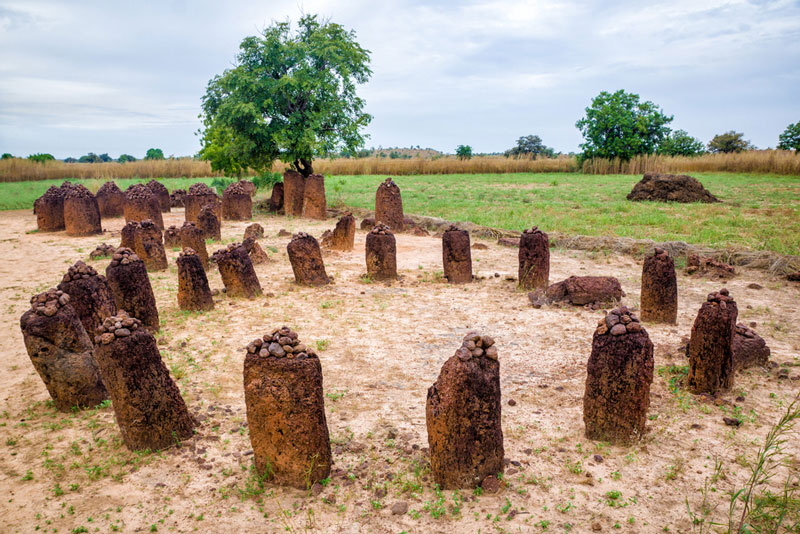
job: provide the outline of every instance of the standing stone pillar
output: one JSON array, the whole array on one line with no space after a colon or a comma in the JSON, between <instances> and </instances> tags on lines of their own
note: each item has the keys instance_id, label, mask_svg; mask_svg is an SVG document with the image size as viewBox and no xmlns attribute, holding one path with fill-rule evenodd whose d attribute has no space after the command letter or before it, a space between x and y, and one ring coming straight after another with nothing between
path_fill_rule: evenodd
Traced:
<instances>
[{"instance_id":1,"label":"standing stone pillar","mask_svg":"<svg viewBox=\"0 0 800 534\"><path fill-rule=\"evenodd\" d=\"M164 449L190 438L197 423L191 416L179 391L162 359L153 335L145 329L140 321L121 311L118 315L107 319L95 339L96 345L94 356L111 398L116 420L119 426L123 441L130 450Z\"/></svg>"},{"instance_id":2,"label":"standing stone pillar","mask_svg":"<svg viewBox=\"0 0 800 534\"><path fill-rule=\"evenodd\" d=\"M274 183L269 202L268 206L269 212L279 213L283 212L284 208L284 186L283 182Z\"/></svg>"},{"instance_id":3,"label":"standing stone pillar","mask_svg":"<svg viewBox=\"0 0 800 534\"><path fill-rule=\"evenodd\" d=\"M136 221L130 221L125 224L121 230L121 240L118 248L126 248L135 249L136 239L136 235L140 229L140 223Z\"/></svg>"},{"instance_id":4,"label":"standing stone pillar","mask_svg":"<svg viewBox=\"0 0 800 534\"><path fill-rule=\"evenodd\" d=\"M287 251L296 281L299 285L320 286L330 283L330 279L326 274L319 244L316 239L312 236L303 232L294 235L287 246Z\"/></svg>"},{"instance_id":5,"label":"standing stone pillar","mask_svg":"<svg viewBox=\"0 0 800 534\"><path fill-rule=\"evenodd\" d=\"M443 489L473 488L481 485L485 477L498 475L504 468L504 449L501 422L501 397L498 356L494 341L489 337L470 333L463 339L462 346L443 365L439 376L427 394L426 417L431 463L431 471L435 482Z\"/></svg>"},{"instance_id":6,"label":"standing stone pillar","mask_svg":"<svg viewBox=\"0 0 800 534\"><path fill-rule=\"evenodd\" d=\"M397 279L396 246L396 240L388 226L382 223L378 223L367 235L365 248L366 252L366 259L367 273L370 278L374 280L388 280Z\"/></svg>"},{"instance_id":7,"label":"standing stone pillar","mask_svg":"<svg viewBox=\"0 0 800 534\"><path fill-rule=\"evenodd\" d=\"M674 261L665 250L655 247L653 255L645 258L643 266L640 303L641 311L641 317L642 321L672 324L677 324L678 302L678 295L677 282Z\"/></svg>"},{"instance_id":8,"label":"standing stone pillar","mask_svg":"<svg viewBox=\"0 0 800 534\"><path fill-rule=\"evenodd\" d=\"M350 251L353 249L356 223L352 213L347 212L344 216L340 218L332 232L326 232L327 235L324 235L322 245L333 250Z\"/></svg>"},{"instance_id":9,"label":"standing stone pillar","mask_svg":"<svg viewBox=\"0 0 800 534\"><path fill-rule=\"evenodd\" d=\"M210 205L205 205L200 211L196 219L197 220L196 224L203 232L206 238L221 242L221 225L220 220L215 211L214 207Z\"/></svg>"},{"instance_id":10,"label":"standing stone pillar","mask_svg":"<svg viewBox=\"0 0 800 534\"><path fill-rule=\"evenodd\" d=\"M194 250L199 257L204 269L208 269L208 262L209 258L205 241L205 235L203 231L193 223L185 221L180 230L180 246L184 249L188 248Z\"/></svg>"},{"instance_id":11,"label":"standing stone pillar","mask_svg":"<svg viewBox=\"0 0 800 534\"><path fill-rule=\"evenodd\" d=\"M264 228L258 223L254 223L247 226L244 233L243 240L251 237L255 239L264 238Z\"/></svg>"},{"instance_id":12,"label":"standing stone pillar","mask_svg":"<svg viewBox=\"0 0 800 534\"><path fill-rule=\"evenodd\" d=\"M164 243L165 249L167 248L172 249L177 248L181 248L181 230L174 225L170 225L164 232Z\"/></svg>"},{"instance_id":13,"label":"standing stone pillar","mask_svg":"<svg viewBox=\"0 0 800 534\"><path fill-rule=\"evenodd\" d=\"M148 187L143 184L135 184L126 189L126 200L124 208L125 223L133 221L140 222L147 219L151 220L157 225L159 229L164 229L164 224L159 201L152 193Z\"/></svg>"},{"instance_id":14,"label":"standing stone pillar","mask_svg":"<svg viewBox=\"0 0 800 534\"><path fill-rule=\"evenodd\" d=\"M97 200L101 218L110 218L122 216L124 212L125 198L125 193L112 181L108 181L101 186L95 195L96 200Z\"/></svg>"},{"instance_id":15,"label":"standing stone pillar","mask_svg":"<svg viewBox=\"0 0 800 534\"><path fill-rule=\"evenodd\" d=\"M325 193L324 176L319 174L313 174L306 177L304 186L302 212L303 217L321 220L325 220L327 216L327 207Z\"/></svg>"},{"instance_id":16,"label":"standing stone pillar","mask_svg":"<svg viewBox=\"0 0 800 534\"><path fill-rule=\"evenodd\" d=\"M316 354L299 341L297 333L283 327L252 342L247 348L243 376L248 426L257 472L273 480L277 484L308 490L313 484L329 477L332 462L331 448L324 407L323 379L320 361Z\"/></svg>"},{"instance_id":17,"label":"standing stone pillar","mask_svg":"<svg viewBox=\"0 0 800 534\"><path fill-rule=\"evenodd\" d=\"M375 209L375 223L384 223L394 232L401 232L404 228L404 218L401 193L399 188L391 178L387 178L384 182L380 184L376 192Z\"/></svg>"},{"instance_id":18,"label":"standing stone pillar","mask_svg":"<svg viewBox=\"0 0 800 534\"><path fill-rule=\"evenodd\" d=\"M644 434L650 400L650 387L653 377L653 345L638 319L624 306L613 310L601 320L593 336L591 355L588 362L584 399L584 418L586 437L589 439L627 445Z\"/></svg>"},{"instance_id":19,"label":"standing stone pillar","mask_svg":"<svg viewBox=\"0 0 800 534\"><path fill-rule=\"evenodd\" d=\"M82 261L78 261L70 267L58 286L59 290L69 295L69 302L77 314L84 328L91 339L96 330L106 318L116 314L117 310L113 295L105 276L99 275L95 269Z\"/></svg>"},{"instance_id":20,"label":"standing stone pillar","mask_svg":"<svg viewBox=\"0 0 800 534\"><path fill-rule=\"evenodd\" d=\"M452 224L444 233L442 237L443 253L443 263L444 277L452 284L457 284L472 282L472 273L470 239L469 233L465 230L461 230Z\"/></svg>"},{"instance_id":21,"label":"standing stone pillar","mask_svg":"<svg viewBox=\"0 0 800 534\"><path fill-rule=\"evenodd\" d=\"M203 183L196 183L190 186L184 199L185 213L185 221L189 222L198 223L198 217L202 208L207 205L211 204L214 208L217 219L221 219L221 211L217 214L216 207L219 199L217 195L213 190Z\"/></svg>"},{"instance_id":22,"label":"standing stone pillar","mask_svg":"<svg viewBox=\"0 0 800 534\"><path fill-rule=\"evenodd\" d=\"M240 243L232 243L226 248L218 250L213 254L213 260L217 265L228 296L235 297L254 298L262 294L262 289L246 249Z\"/></svg>"},{"instance_id":23,"label":"standing stone pillar","mask_svg":"<svg viewBox=\"0 0 800 534\"><path fill-rule=\"evenodd\" d=\"M162 213L169 213L171 210L171 198L168 189L161 183L155 180L152 180L145 185L157 199Z\"/></svg>"},{"instance_id":24,"label":"standing stone pillar","mask_svg":"<svg viewBox=\"0 0 800 534\"><path fill-rule=\"evenodd\" d=\"M518 288L534 292L537 288L545 291L549 283L550 257L548 235L535 227L525 230L520 239L518 258L519 259Z\"/></svg>"},{"instance_id":25,"label":"standing stone pillar","mask_svg":"<svg viewBox=\"0 0 800 534\"><path fill-rule=\"evenodd\" d=\"M65 190L59 187L51 186L45 193L34 202L34 211L37 217L37 227L40 232L52 232L64 230L65 226L64 219L64 200Z\"/></svg>"},{"instance_id":26,"label":"standing stone pillar","mask_svg":"<svg viewBox=\"0 0 800 534\"><path fill-rule=\"evenodd\" d=\"M688 385L692 392L714 394L730 389L734 381L733 346L738 309L736 303L730 295L727 289L723 288L719 292L711 293L701 307L692 328L688 347L689 363Z\"/></svg>"},{"instance_id":27,"label":"standing stone pillar","mask_svg":"<svg viewBox=\"0 0 800 534\"><path fill-rule=\"evenodd\" d=\"M134 250L139 257L143 260L148 271L161 271L168 269L168 264L164 247L162 241L162 232L151 220L147 219L140 223L134 234Z\"/></svg>"},{"instance_id":28,"label":"standing stone pillar","mask_svg":"<svg viewBox=\"0 0 800 534\"><path fill-rule=\"evenodd\" d=\"M178 301L180 310L195 311L206 311L214 308L214 302L202 261L201 257L191 248L184 248L177 259L178 271Z\"/></svg>"},{"instance_id":29,"label":"standing stone pillar","mask_svg":"<svg viewBox=\"0 0 800 534\"><path fill-rule=\"evenodd\" d=\"M289 216L302 216L303 210L303 205L305 186L305 177L297 171L291 170L284 171L283 205L285 214Z\"/></svg>"},{"instance_id":30,"label":"standing stone pillar","mask_svg":"<svg viewBox=\"0 0 800 534\"><path fill-rule=\"evenodd\" d=\"M237 182L230 185L224 190L222 200L223 219L228 220L232 220L249 221L252 217L252 200L249 192L245 185L241 182Z\"/></svg>"},{"instance_id":31,"label":"standing stone pillar","mask_svg":"<svg viewBox=\"0 0 800 534\"><path fill-rule=\"evenodd\" d=\"M253 237L248 237L242 243L242 245L246 250L250 258L253 265L269 262L269 257L263 249Z\"/></svg>"},{"instance_id":32,"label":"standing stone pillar","mask_svg":"<svg viewBox=\"0 0 800 534\"><path fill-rule=\"evenodd\" d=\"M90 191L82 185L78 184L72 186L67 192L64 199L64 219L66 234L72 236L87 236L102 233L100 212L97 201Z\"/></svg>"},{"instance_id":33,"label":"standing stone pillar","mask_svg":"<svg viewBox=\"0 0 800 534\"><path fill-rule=\"evenodd\" d=\"M106 270L106 277L118 310L125 310L133 317L140 320L146 327L154 331L159 330L159 317L153 290L144 263L130 248L120 248L115 252L109 265Z\"/></svg>"}]
</instances>

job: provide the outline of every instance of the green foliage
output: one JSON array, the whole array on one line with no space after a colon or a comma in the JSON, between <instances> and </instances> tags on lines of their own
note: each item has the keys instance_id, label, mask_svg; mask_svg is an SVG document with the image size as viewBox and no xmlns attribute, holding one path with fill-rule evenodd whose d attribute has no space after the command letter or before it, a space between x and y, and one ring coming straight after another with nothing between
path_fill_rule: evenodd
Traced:
<instances>
[{"instance_id":1,"label":"green foliage","mask_svg":"<svg viewBox=\"0 0 800 534\"><path fill-rule=\"evenodd\" d=\"M788 125L784 132L779 135L779 141L778 148L784 150L791 150L800 151L800 120L796 123Z\"/></svg>"},{"instance_id":2,"label":"green foliage","mask_svg":"<svg viewBox=\"0 0 800 534\"><path fill-rule=\"evenodd\" d=\"M584 158L619 158L626 161L637 155L654 153L670 132L668 125L674 117L664 115L660 107L650 101L640 102L639 95L619 90L614 94L604 91L592 100L591 106L586 108L586 116L576 122L576 127L580 129L585 141L581 146Z\"/></svg>"},{"instance_id":3,"label":"green foliage","mask_svg":"<svg viewBox=\"0 0 800 534\"><path fill-rule=\"evenodd\" d=\"M708 144L708 150L713 153L722 153L741 152L747 150L755 149L754 148L749 141L744 139L744 134L732 130L725 133L716 135L714 137Z\"/></svg>"},{"instance_id":4,"label":"green foliage","mask_svg":"<svg viewBox=\"0 0 800 534\"><path fill-rule=\"evenodd\" d=\"M468 145L458 145L456 149L456 155L459 160L468 160L472 158L473 154L472 147Z\"/></svg>"},{"instance_id":5,"label":"green foliage","mask_svg":"<svg viewBox=\"0 0 800 534\"><path fill-rule=\"evenodd\" d=\"M283 161L306 176L313 172L311 160L346 150L354 152L363 144L364 138L359 131L371 121L371 116L363 112L364 101L356 95L356 85L365 83L370 78L369 53L355 41L355 33L328 21L320 21L313 14L300 17L297 30L293 32L289 22L274 23L257 36L246 37L241 44L235 67L211 79L202 100L201 158L210 161L213 168L234 175L249 167L259 173L269 170L275 160Z\"/></svg>"},{"instance_id":6,"label":"green foliage","mask_svg":"<svg viewBox=\"0 0 800 534\"><path fill-rule=\"evenodd\" d=\"M111 157L106 153L98 155L91 152L86 155L80 157L78 160L79 163L94 163L109 162L113 161Z\"/></svg>"},{"instance_id":7,"label":"green foliage","mask_svg":"<svg viewBox=\"0 0 800 534\"><path fill-rule=\"evenodd\" d=\"M27 159L35 162L42 163L55 160L54 156L48 153L37 153L29 155ZM5 157L2 159L6 159Z\"/></svg>"},{"instance_id":8,"label":"green foliage","mask_svg":"<svg viewBox=\"0 0 800 534\"><path fill-rule=\"evenodd\" d=\"M521 137L517 140L517 145L511 149L507 150L504 154L507 157L514 157L522 155L531 155L537 157L544 157L551 158L555 156L555 151L551 148L544 145L541 139L538 135L529 135Z\"/></svg>"},{"instance_id":9,"label":"green foliage","mask_svg":"<svg viewBox=\"0 0 800 534\"><path fill-rule=\"evenodd\" d=\"M8 153L3 153L0 157L1 160L11 159L15 157L12 154Z\"/></svg>"},{"instance_id":10,"label":"green foliage","mask_svg":"<svg viewBox=\"0 0 800 534\"><path fill-rule=\"evenodd\" d=\"M161 160L165 159L162 149L158 148L151 148L148 149L144 158L146 160Z\"/></svg>"},{"instance_id":11,"label":"green foliage","mask_svg":"<svg viewBox=\"0 0 800 534\"><path fill-rule=\"evenodd\" d=\"M127 154L121 154L118 159L119 163L133 162L138 161L136 160L138 159L131 155Z\"/></svg>"},{"instance_id":12,"label":"green foliage","mask_svg":"<svg viewBox=\"0 0 800 534\"><path fill-rule=\"evenodd\" d=\"M665 138L656 151L660 154L671 156L697 156L705 153L705 146L702 141L689 135L685 130L677 130L672 132L669 136Z\"/></svg>"},{"instance_id":13,"label":"green foliage","mask_svg":"<svg viewBox=\"0 0 800 534\"><path fill-rule=\"evenodd\" d=\"M282 181L282 176L279 172L274 172L266 171L250 179L258 191L259 190L269 188Z\"/></svg>"}]
</instances>

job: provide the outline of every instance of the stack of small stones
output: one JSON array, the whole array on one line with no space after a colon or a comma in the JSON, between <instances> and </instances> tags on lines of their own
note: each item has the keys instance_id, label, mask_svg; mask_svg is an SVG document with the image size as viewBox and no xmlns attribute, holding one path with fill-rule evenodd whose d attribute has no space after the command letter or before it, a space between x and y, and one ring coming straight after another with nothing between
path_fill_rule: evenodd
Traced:
<instances>
[{"instance_id":1,"label":"stack of small stones","mask_svg":"<svg viewBox=\"0 0 800 534\"><path fill-rule=\"evenodd\" d=\"M431 471L435 481L443 489L472 488L482 485L486 478L502 472L504 468L504 449L501 422L501 396L498 354L492 338L471 332L463 338L461 347L444 364L436 381L427 392L426 419L430 452Z\"/></svg>"},{"instance_id":2,"label":"stack of small stones","mask_svg":"<svg viewBox=\"0 0 800 534\"><path fill-rule=\"evenodd\" d=\"M628 444L644 434L650 400L650 387L653 377L653 345L638 319L626 307L622 306L613 310L599 322L592 339L592 351L587 366L587 375L584 398L584 420L587 438L619 444Z\"/></svg>"},{"instance_id":3,"label":"stack of small stones","mask_svg":"<svg viewBox=\"0 0 800 534\"><path fill-rule=\"evenodd\" d=\"M154 293L143 261L130 248L119 248L114 254L110 263L106 270L106 277L112 292L118 310L126 310L133 316L140 320L149 328L155 331L159 329L159 318Z\"/></svg>"},{"instance_id":4,"label":"stack of small stones","mask_svg":"<svg viewBox=\"0 0 800 534\"><path fill-rule=\"evenodd\" d=\"M452 284L470 283L473 278L472 272L470 239L469 232L461 229L451 224L448 229L444 232L442 237L443 251L443 265L444 277Z\"/></svg>"},{"instance_id":5,"label":"stack of small stones","mask_svg":"<svg viewBox=\"0 0 800 534\"><path fill-rule=\"evenodd\" d=\"M287 251L296 281L299 285L319 286L327 284L331 281L326 273L319 244L313 236L302 232L293 235L292 239L287 246Z\"/></svg>"},{"instance_id":6,"label":"stack of small stones","mask_svg":"<svg viewBox=\"0 0 800 534\"><path fill-rule=\"evenodd\" d=\"M248 188L241 182L237 182L229 185L224 191L222 198L222 206L223 218L226 220L250 220L252 217L252 200Z\"/></svg>"},{"instance_id":7,"label":"stack of small stones","mask_svg":"<svg viewBox=\"0 0 800 534\"><path fill-rule=\"evenodd\" d=\"M323 377L319 358L299 341L298 334L285 326L248 344L244 364L243 377L248 426L257 472L271 478L275 483L305 489L329 476L332 462L329 434L324 410Z\"/></svg>"},{"instance_id":8,"label":"stack of small stones","mask_svg":"<svg viewBox=\"0 0 800 534\"><path fill-rule=\"evenodd\" d=\"M191 248L184 248L177 259L178 271L178 302L181 310L198 311L204 311L214 309L214 304L212 295L205 272L201 257Z\"/></svg>"},{"instance_id":9,"label":"stack of small stones","mask_svg":"<svg viewBox=\"0 0 800 534\"><path fill-rule=\"evenodd\" d=\"M215 206L218 199L216 193L206 185L202 183L196 183L189 187L188 191L184 199L185 211L185 221L197 223L200 211L206 204L213 203Z\"/></svg>"},{"instance_id":10,"label":"stack of small stones","mask_svg":"<svg viewBox=\"0 0 800 534\"><path fill-rule=\"evenodd\" d=\"M64 198L65 190L59 187L51 186L45 193L34 202L34 211L37 217L37 227L39 231L46 232L52 232L64 229Z\"/></svg>"},{"instance_id":11,"label":"stack of small stones","mask_svg":"<svg viewBox=\"0 0 800 534\"><path fill-rule=\"evenodd\" d=\"M164 244L165 248L173 249L181 247L181 238L180 229L175 226L176 225L171 225L165 230L164 235Z\"/></svg>"},{"instance_id":12,"label":"stack of small stones","mask_svg":"<svg viewBox=\"0 0 800 534\"><path fill-rule=\"evenodd\" d=\"M100 187L95 196L97 200L101 218L107 218L118 217L122 216L124 212L125 194L113 181L107 181Z\"/></svg>"},{"instance_id":13,"label":"stack of small stones","mask_svg":"<svg viewBox=\"0 0 800 534\"><path fill-rule=\"evenodd\" d=\"M133 332L142 326L142 321L130 316L123 310L114 316L110 316L103 321L95 331L94 342L98 345L107 345L113 342L116 338L129 337Z\"/></svg>"},{"instance_id":14,"label":"stack of small stones","mask_svg":"<svg viewBox=\"0 0 800 534\"><path fill-rule=\"evenodd\" d=\"M200 258L204 270L208 268L209 258L206 246L204 232L193 223L185 221L180 230L180 247L184 249L188 248L194 250Z\"/></svg>"},{"instance_id":15,"label":"stack of small stones","mask_svg":"<svg viewBox=\"0 0 800 534\"><path fill-rule=\"evenodd\" d=\"M107 398L107 393L92 356L92 342L70 302L70 296L61 290L51 289L31 298L31 308L22 315L20 324L26 349L37 372L42 379L57 409L61 411L68 411L75 406L92 408Z\"/></svg>"},{"instance_id":16,"label":"stack of small stones","mask_svg":"<svg viewBox=\"0 0 800 534\"><path fill-rule=\"evenodd\" d=\"M134 242L134 249L137 255L143 260L148 271L159 271L166 270L168 266L165 250L162 241L162 233L152 220L144 219L135 231Z\"/></svg>"},{"instance_id":17,"label":"stack of small stones","mask_svg":"<svg viewBox=\"0 0 800 534\"><path fill-rule=\"evenodd\" d=\"M227 294L232 297L254 298L262 294L262 290L251 260L245 248L240 243L232 243L225 248L215 251L213 255L213 260L217 265Z\"/></svg>"},{"instance_id":18,"label":"stack of small stones","mask_svg":"<svg viewBox=\"0 0 800 534\"><path fill-rule=\"evenodd\" d=\"M126 200L124 208L124 214L126 222L136 221L139 222L148 219L152 220L160 230L164 228L163 218L161 212L161 206L159 200L155 197L147 186L143 184L135 184L126 189Z\"/></svg>"},{"instance_id":19,"label":"stack of small stones","mask_svg":"<svg viewBox=\"0 0 800 534\"><path fill-rule=\"evenodd\" d=\"M520 239L518 258L519 262L518 288L533 291L538 289L545 290L549 283L549 276L550 260L548 235L535 226L524 231Z\"/></svg>"},{"instance_id":20,"label":"stack of small stones","mask_svg":"<svg viewBox=\"0 0 800 534\"><path fill-rule=\"evenodd\" d=\"M369 233L366 238L366 246L365 244L367 275L374 280L389 280L397 278L396 247L396 239L388 226L382 223L378 223Z\"/></svg>"},{"instance_id":21,"label":"stack of small stones","mask_svg":"<svg viewBox=\"0 0 800 534\"><path fill-rule=\"evenodd\" d=\"M253 264L255 265L269 262L269 257L263 249L258 243L254 237L249 237L244 240L242 244L247 251Z\"/></svg>"},{"instance_id":22,"label":"stack of small stones","mask_svg":"<svg viewBox=\"0 0 800 534\"><path fill-rule=\"evenodd\" d=\"M98 259L106 257L111 257L116 249L114 246L103 243L96 247L96 249L91 252L89 256L92 259Z\"/></svg>"},{"instance_id":23,"label":"stack of small stones","mask_svg":"<svg viewBox=\"0 0 800 534\"><path fill-rule=\"evenodd\" d=\"M64 219L66 234L72 236L87 236L102 233L100 212L97 201L93 194L85 187L77 183L71 187L65 195L64 204Z\"/></svg>"},{"instance_id":24,"label":"stack of small stones","mask_svg":"<svg viewBox=\"0 0 800 534\"><path fill-rule=\"evenodd\" d=\"M734 378L733 345L738 311L737 304L724 287L718 292L710 293L699 311L692 328L688 348L689 362L688 385L696 393L708 393L714 395L733 386Z\"/></svg>"},{"instance_id":25,"label":"stack of small stones","mask_svg":"<svg viewBox=\"0 0 800 534\"><path fill-rule=\"evenodd\" d=\"M196 224L203 232L206 238L212 239L217 241L221 241L221 227L220 220L213 205L206 205L201 208L196 220Z\"/></svg>"},{"instance_id":26,"label":"stack of small stones","mask_svg":"<svg viewBox=\"0 0 800 534\"><path fill-rule=\"evenodd\" d=\"M105 276L99 275L95 269L82 261L78 261L69 268L57 288L71 298L71 303L82 323L87 333L93 333L96 329L106 318L115 314L117 310L113 295Z\"/></svg>"},{"instance_id":27,"label":"stack of small stones","mask_svg":"<svg viewBox=\"0 0 800 534\"><path fill-rule=\"evenodd\" d=\"M166 213L170 212L171 202L170 194L166 186L155 180L152 180L146 184L147 187L159 202L160 208L162 212Z\"/></svg>"},{"instance_id":28,"label":"stack of small stones","mask_svg":"<svg viewBox=\"0 0 800 534\"><path fill-rule=\"evenodd\" d=\"M643 321L673 324L677 323L678 303L678 297L677 282L674 262L665 249L655 247L654 254L644 259L641 287L641 317Z\"/></svg>"},{"instance_id":29,"label":"stack of small stones","mask_svg":"<svg viewBox=\"0 0 800 534\"><path fill-rule=\"evenodd\" d=\"M375 223L381 222L389 226L392 231L401 233L404 229L404 218L401 193L399 188L391 178L387 178L384 182L380 184L376 192L375 209Z\"/></svg>"}]
</instances>

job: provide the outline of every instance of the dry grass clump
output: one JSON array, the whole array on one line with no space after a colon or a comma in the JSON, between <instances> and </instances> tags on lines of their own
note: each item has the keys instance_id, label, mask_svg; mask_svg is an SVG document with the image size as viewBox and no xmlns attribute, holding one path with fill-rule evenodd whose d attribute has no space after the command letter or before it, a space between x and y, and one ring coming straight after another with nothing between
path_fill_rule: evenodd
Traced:
<instances>
[{"instance_id":1,"label":"dry grass clump","mask_svg":"<svg viewBox=\"0 0 800 534\"><path fill-rule=\"evenodd\" d=\"M586 174L642 174L646 172L678 172L682 173L699 172L766 173L788 175L800 175L800 153L781 150L754 150L739 153L717 154L709 154L693 157L652 155L638 156L626 162L618 159L595 159L585 161L581 170Z\"/></svg>"}]
</instances>

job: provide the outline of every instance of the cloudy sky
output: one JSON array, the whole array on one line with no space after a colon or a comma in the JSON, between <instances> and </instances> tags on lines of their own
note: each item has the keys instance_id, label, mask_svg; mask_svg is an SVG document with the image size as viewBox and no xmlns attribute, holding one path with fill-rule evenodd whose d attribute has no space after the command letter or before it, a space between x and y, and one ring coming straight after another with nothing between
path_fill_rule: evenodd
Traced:
<instances>
[{"instance_id":1,"label":"cloudy sky","mask_svg":"<svg viewBox=\"0 0 800 534\"><path fill-rule=\"evenodd\" d=\"M800 2L784 0L684 0L656 1L504 0L461 2L278 0L256 2L165 0L150 2L0 0L0 151L22 156L45 151L61 158L90 152L142 156L148 147L161 147L166 154L189 155L197 153L200 103L208 79L232 65L240 41L276 20L296 19L302 12L318 13L356 31L358 41L372 52L373 78L360 91L373 118L366 146L422 146L453 152L457 144L469 144L478 152L501 151L513 146L519 135L538 134L546 144L564 152L577 150L582 137L574 125L594 96L603 90L626 89L656 103L675 118L673 124L706 142L715 134L734 129L762 148L776 145L778 136L788 124L800 121Z\"/></svg>"}]
</instances>

